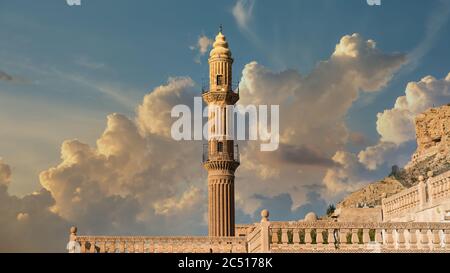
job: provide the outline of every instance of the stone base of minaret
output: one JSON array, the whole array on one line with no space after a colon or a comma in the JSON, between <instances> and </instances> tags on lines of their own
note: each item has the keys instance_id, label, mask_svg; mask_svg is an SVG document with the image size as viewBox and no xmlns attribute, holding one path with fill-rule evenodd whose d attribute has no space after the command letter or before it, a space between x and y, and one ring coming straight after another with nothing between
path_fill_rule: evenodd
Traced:
<instances>
[{"instance_id":1,"label":"stone base of minaret","mask_svg":"<svg viewBox=\"0 0 450 273\"><path fill-rule=\"evenodd\" d=\"M234 197L234 171L237 167L239 163L232 161L215 161L207 164L206 167L208 170L208 208L209 236L216 236L218 237L235 236L235 210L234 206L235 202Z\"/></svg>"}]
</instances>

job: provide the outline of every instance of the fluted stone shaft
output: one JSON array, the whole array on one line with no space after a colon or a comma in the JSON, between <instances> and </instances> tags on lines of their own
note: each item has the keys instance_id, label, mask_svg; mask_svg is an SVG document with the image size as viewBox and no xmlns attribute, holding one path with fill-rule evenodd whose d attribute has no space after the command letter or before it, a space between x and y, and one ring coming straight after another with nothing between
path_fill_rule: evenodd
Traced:
<instances>
[{"instance_id":1,"label":"fluted stone shaft","mask_svg":"<svg viewBox=\"0 0 450 273\"><path fill-rule=\"evenodd\" d=\"M209 236L234 236L234 229L235 225L234 220L234 174L229 176L213 176L208 179L209 195Z\"/></svg>"},{"instance_id":2,"label":"fluted stone shaft","mask_svg":"<svg viewBox=\"0 0 450 273\"><path fill-rule=\"evenodd\" d=\"M235 205L234 190L235 172L240 163L235 152L235 147L232 130L233 129L232 112L230 106L235 104L239 100L239 95L235 93L232 87L232 66L233 60L225 37L220 31L216 38L209 58L210 72L210 82L209 89L203 94L203 98L208 106L208 155L206 160L204 166L208 172L208 220L209 236L235 236Z\"/></svg>"}]
</instances>

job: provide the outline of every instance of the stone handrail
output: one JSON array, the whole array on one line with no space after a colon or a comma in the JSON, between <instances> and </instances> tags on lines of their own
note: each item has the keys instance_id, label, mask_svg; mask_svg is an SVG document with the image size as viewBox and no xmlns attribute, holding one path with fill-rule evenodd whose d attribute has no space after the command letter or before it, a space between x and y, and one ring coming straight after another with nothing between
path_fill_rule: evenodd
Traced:
<instances>
[{"instance_id":1,"label":"stone handrail","mask_svg":"<svg viewBox=\"0 0 450 273\"><path fill-rule=\"evenodd\" d=\"M383 211L383 215L386 219L415 209L425 202L420 198L422 197L421 192L424 183L418 185L414 186L399 193L382 200Z\"/></svg>"},{"instance_id":2,"label":"stone handrail","mask_svg":"<svg viewBox=\"0 0 450 273\"><path fill-rule=\"evenodd\" d=\"M423 176L420 176L418 185L414 186L382 200L383 221L388 221L404 215L411 212L416 212L434 206L440 201L450 196L450 171L449 171L433 177L433 172L428 173L428 178L426 182Z\"/></svg>"},{"instance_id":3,"label":"stone handrail","mask_svg":"<svg viewBox=\"0 0 450 273\"><path fill-rule=\"evenodd\" d=\"M428 189L429 193L430 201L432 204L442 199L447 198L450 196L450 171L431 178L428 181Z\"/></svg>"},{"instance_id":4,"label":"stone handrail","mask_svg":"<svg viewBox=\"0 0 450 273\"><path fill-rule=\"evenodd\" d=\"M174 237L152 236L77 236L76 240L81 246L80 253L241 253L246 252L246 239L237 237L207 237L185 236Z\"/></svg>"},{"instance_id":5,"label":"stone handrail","mask_svg":"<svg viewBox=\"0 0 450 273\"><path fill-rule=\"evenodd\" d=\"M268 235L270 239L270 251L273 252L450 252L450 223L352 223L321 221L316 221L312 222L271 222Z\"/></svg>"},{"instance_id":6,"label":"stone handrail","mask_svg":"<svg viewBox=\"0 0 450 273\"><path fill-rule=\"evenodd\" d=\"M238 235L234 237L164 236L76 236L77 229L72 227L68 248L69 252L94 253L267 253L342 252L441 252L450 253L450 223L414 222L340 222L320 220L312 221L284 222L270 222L268 218L270 213L265 209L261 213L262 218L260 223L239 226L247 230L246 236ZM74 245L80 246L78 251Z\"/></svg>"},{"instance_id":7,"label":"stone handrail","mask_svg":"<svg viewBox=\"0 0 450 273\"><path fill-rule=\"evenodd\" d=\"M260 252L262 248L262 242L261 237L263 236L262 234L262 230L260 226L260 224L257 224L252 232L247 235L247 239L248 251L250 253Z\"/></svg>"}]
</instances>

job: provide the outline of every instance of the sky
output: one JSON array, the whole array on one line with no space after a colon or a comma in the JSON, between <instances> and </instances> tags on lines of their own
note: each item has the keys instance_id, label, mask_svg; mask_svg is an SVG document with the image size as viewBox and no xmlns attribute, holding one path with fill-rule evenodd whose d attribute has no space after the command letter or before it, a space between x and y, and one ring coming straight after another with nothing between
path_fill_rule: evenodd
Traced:
<instances>
[{"instance_id":1,"label":"sky","mask_svg":"<svg viewBox=\"0 0 450 273\"><path fill-rule=\"evenodd\" d=\"M271 154L258 152L256 143L241 143L242 163L236 174L237 204L237 223L257 222L260 209L268 208L274 220L300 219L310 210L322 215L328 205L337 202L348 193L389 174L391 165L405 165L416 148L413 124L414 116L430 107L450 103L450 50L450 0L382 0L381 6L370 6L363 0L294 0L272 1L250 0L185 1L167 0L162 1L82 0L80 6L68 6L64 0L0 0L0 121L0 201L6 209L0 209L0 222L10 223L0 229L0 238L13 238L25 223L38 228L46 223L55 236L52 245L44 249L40 240L0 246L0 251L35 251L39 249L56 252L70 225L77 224L81 233L104 234L206 234L206 174L201 165L201 142L176 143L166 135L171 125L170 108L179 103L191 104L201 92L201 85L208 73L208 51L221 23L234 57L233 78L241 83L241 104L280 104L280 150Z\"/></svg>"}]
</instances>

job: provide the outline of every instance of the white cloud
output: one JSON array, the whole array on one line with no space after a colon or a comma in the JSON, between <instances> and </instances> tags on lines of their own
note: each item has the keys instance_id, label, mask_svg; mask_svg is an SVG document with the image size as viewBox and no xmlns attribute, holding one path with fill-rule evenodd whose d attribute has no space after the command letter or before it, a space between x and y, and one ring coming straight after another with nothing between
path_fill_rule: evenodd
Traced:
<instances>
[{"instance_id":1,"label":"white cloud","mask_svg":"<svg viewBox=\"0 0 450 273\"><path fill-rule=\"evenodd\" d=\"M52 194L56 201L53 210L80 226L88 227L85 232L121 233L126 232L144 232L149 227L157 234L177 230L198 220L193 214L203 211L198 208L201 194L195 190L203 180L201 166L192 169L192 162L200 161L195 151L200 149L201 144L189 144L173 141L166 130L171 124L170 111L171 107L180 103L185 104L193 100L192 87L193 83L190 78L171 78L168 84L156 88L146 96L137 110L137 116L135 121L119 114L108 115L106 128L93 147L76 140L66 140L61 147L61 162L56 166L40 173L40 182ZM168 231L166 225L171 221L182 221L186 223L177 226Z\"/></svg>"},{"instance_id":2,"label":"white cloud","mask_svg":"<svg viewBox=\"0 0 450 273\"><path fill-rule=\"evenodd\" d=\"M187 209L194 207L201 202L205 203L208 201L204 198L205 196L199 188L195 187L191 187L191 188L185 191L180 198L175 197L171 197L155 202L154 207L157 214L170 216L171 215L186 212Z\"/></svg>"},{"instance_id":3,"label":"white cloud","mask_svg":"<svg viewBox=\"0 0 450 273\"><path fill-rule=\"evenodd\" d=\"M240 175L245 177L248 172L258 176L264 183L254 179L249 179L243 182L249 190L259 189L261 194L274 195L289 191L293 197L295 205L299 205L305 197L302 191L289 190L300 186L316 184L323 179L328 168L336 171L339 166L333 166L333 156L345 146L351 138L351 132L347 129L345 120L349 109L359 97L360 92L375 92L383 88L391 79L396 71L404 64L406 59L403 54L387 54L380 51L373 40L365 40L358 34L343 36L329 60L320 62L308 75L302 75L293 70L274 72L255 62L248 63L243 70L240 90L241 104L280 104L280 151L265 155L258 150L257 145L249 144L242 149L242 163ZM342 185L342 192L353 186L349 180L348 186L342 183L341 175L330 175L325 183L334 193ZM300 177L297 172L301 166L303 171ZM340 179L333 182L333 178Z\"/></svg>"},{"instance_id":4,"label":"white cloud","mask_svg":"<svg viewBox=\"0 0 450 273\"><path fill-rule=\"evenodd\" d=\"M96 70L106 68L106 64L96 61L95 61L90 58L86 56L79 56L75 61L76 64L82 67L91 69Z\"/></svg>"},{"instance_id":5,"label":"white cloud","mask_svg":"<svg viewBox=\"0 0 450 273\"><path fill-rule=\"evenodd\" d=\"M419 64L420 60L432 50L435 43L440 37L440 31L444 28L450 17L450 2L446 1L439 1L436 10L429 14L429 18L426 23L425 28L425 33L424 37L420 41L420 42L408 55L409 64L408 69L411 70L415 69Z\"/></svg>"},{"instance_id":6,"label":"white cloud","mask_svg":"<svg viewBox=\"0 0 450 273\"><path fill-rule=\"evenodd\" d=\"M450 102L450 72L446 78L440 80L428 75L417 82L411 82L407 84L404 96L398 97L393 108L385 110L377 115L377 130L381 137L379 143L360 152L359 157L361 163L365 164L367 168L373 170L384 163L400 145L415 140L415 128L414 121L416 116L428 109L434 106L438 106Z\"/></svg>"},{"instance_id":7,"label":"white cloud","mask_svg":"<svg viewBox=\"0 0 450 273\"><path fill-rule=\"evenodd\" d=\"M20 198L9 194L8 189L12 174L11 169L6 163L0 160L0 252L59 252L63 251L65 241L67 240L67 231L70 224L54 213L50 211L50 207L54 204L54 200L49 192L45 190L38 191Z\"/></svg>"},{"instance_id":8,"label":"white cloud","mask_svg":"<svg viewBox=\"0 0 450 273\"><path fill-rule=\"evenodd\" d=\"M212 45L214 41L205 35L201 34L198 38L196 45L188 47L194 51L198 51L198 53L194 60L195 62L200 64L201 62L201 57L205 55L208 51L209 49Z\"/></svg>"},{"instance_id":9,"label":"white cloud","mask_svg":"<svg viewBox=\"0 0 450 273\"><path fill-rule=\"evenodd\" d=\"M44 188L39 195L32 195L28 198L42 198L43 205L36 208L36 213L21 206L5 218L16 222L20 213L29 215L27 220L20 223L36 220L35 215L44 214L46 220L65 224L69 221L77 225L83 234L138 234L150 231L154 234L180 234L193 233L206 229L203 219L206 209L205 188L206 172L202 169L200 160L201 142L175 142L170 137L171 118L170 109L177 104L192 104L195 93L193 79L182 77L169 79L168 83L154 89L146 96L136 110L136 117L132 119L120 114L109 114L105 130L93 146L77 140L65 140L61 147L61 162L40 173L40 182ZM247 212L256 209L261 202L261 196L275 196L289 192L294 208L309 200L304 188L323 183L329 192L337 193L351 189L365 180L360 176L350 173L361 168L356 157L340 152L351 137L345 124L346 115L353 102L357 100L360 92L374 92L386 85L405 60L402 54L386 54L378 50L373 41L365 41L360 35L344 36L328 60L319 63L312 72L304 76L293 70L274 72L255 62L248 63L243 70L241 93L241 103L280 104L281 130L281 144L279 152L263 155L254 143L245 143L242 148L242 165L237 171L236 188L238 204ZM11 176L3 175L3 181L9 181ZM4 202L16 202L12 196ZM9 229L0 234L11 234Z\"/></svg>"},{"instance_id":10,"label":"white cloud","mask_svg":"<svg viewBox=\"0 0 450 273\"><path fill-rule=\"evenodd\" d=\"M11 177L11 170L9 166L10 165L5 164L1 158L0 159L0 185L7 186L9 185Z\"/></svg>"},{"instance_id":11,"label":"white cloud","mask_svg":"<svg viewBox=\"0 0 450 273\"><path fill-rule=\"evenodd\" d=\"M360 188L369 181L362 177L361 173L363 173L363 168L354 154L348 152L342 151L337 151L335 155L333 156L333 160L338 164L336 167L328 169L324 178L323 181L326 186L326 194L332 198L339 194L352 192Z\"/></svg>"},{"instance_id":12,"label":"white cloud","mask_svg":"<svg viewBox=\"0 0 450 273\"><path fill-rule=\"evenodd\" d=\"M249 28L249 24L252 18L253 14L253 10L255 2L255 0L237 0L232 10L232 13L239 27L244 30L248 30Z\"/></svg>"},{"instance_id":13,"label":"white cloud","mask_svg":"<svg viewBox=\"0 0 450 273\"><path fill-rule=\"evenodd\" d=\"M206 54L209 48L213 43L213 40L204 35L201 35L198 40L197 45L198 48L201 55L202 55Z\"/></svg>"},{"instance_id":14,"label":"white cloud","mask_svg":"<svg viewBox=\"0 0 450 273\"><path fill-rule=\"evenodd\" d=\"M171 112L172 107L179 104L191 105L195 94L192 88L195 85L191 78L184 77L177 78L170 78L167 84L158 87L144 97L143 102L137 109L137 122L143 132L169 137L172 123Z\"/></svg>"},{"instance_id":15,"label":"white cloud","mask_svg":"<svg viewBox=\"0 0 450 273\"><path fill-rule=\"evenodd\" d=\"M431 107L441 105L450 102L450 82L447 75L446 79L439 80L431 76L426 76L418 82L411 82L407 85L404 96L398 97L395 104L392 109L388 109L383 112L378 114L377 129L381 136L381 140L392 142L399 144L415 139L414 122L414 117Z\"/></svg>"},{"instance_id":16,"label":"white cloud","mask_svg":"<svg viewBox=\"0 0 450 273\"><path fill-rule=\"evenodd\" d=\"M378 166L383 164L388 156L397 148L396 144L388 142L381 142L374 146L371 146L360 152L358 155L359 162L363 164L370 170L377 170Z\"/></svg>"}]
</instances>

